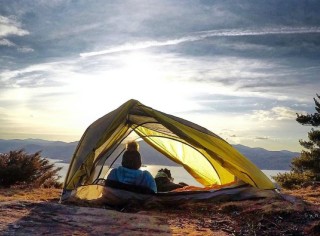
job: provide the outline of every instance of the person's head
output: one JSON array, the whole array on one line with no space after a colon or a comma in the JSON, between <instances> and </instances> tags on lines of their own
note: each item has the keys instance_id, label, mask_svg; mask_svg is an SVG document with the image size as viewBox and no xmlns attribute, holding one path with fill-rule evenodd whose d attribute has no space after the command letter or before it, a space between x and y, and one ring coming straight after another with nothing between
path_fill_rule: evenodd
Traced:
<instances>
[{"instance_id":1,"label":"person's head","mask_svg":"<svg viewBox=\"0 0 320 236\"><path fill-rule=\"evenodd\" d=\"M129 151L139 151L139 144L135 141L130 141L132 142L128 142L126 146L126 150Z\"/></svg>"},{"instance_id":2,"label":"person's head","mask_svg":"<svg viewBox=\"0 0 320 236\"><path fill-rule=\"evenodd\" d=\"M141 160L141 156L138 150L138 143L134 142L129 142L127 145L126 149L127 149L124 153L122 159L122 166L129 169L134 169L136 170L140 168L142 164Z\"/></svg>"}]
</instances>

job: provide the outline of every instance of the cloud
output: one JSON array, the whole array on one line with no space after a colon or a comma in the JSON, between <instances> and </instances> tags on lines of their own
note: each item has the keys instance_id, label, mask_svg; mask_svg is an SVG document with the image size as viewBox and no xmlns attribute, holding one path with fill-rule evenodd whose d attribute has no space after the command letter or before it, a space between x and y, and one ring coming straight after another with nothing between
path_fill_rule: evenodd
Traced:
<instances>
[{"instance_id":1,"label":"cloud","mask_svg":"<svg viewBox=\"0 0 320 236\"><path fill-rule=\"evenodd\" d=\"M32 48L23 46L24 47L20 47L5 37L11 36L9 37L16 36L24 36L29 34L29 32L28 31L21 28L21 24L14 18L5 17L0 15L0 46L12 47L16 47L18 52L27 53L35 51Z\"/></svg>"},{"instance_id":2,"label":"cloud","mask_svg":"<svg viewBox=\"0 0 320 236\"><path fill-rule=\"evenodd\" d=\"M3 16L0 15L0 38L3 38L10 35L14 35L21 36L28 35L29 33L28 31L21 28L21 24L14 19L15 18L10 18Z\"/></svg>"},{"instance_id":3,"label":"cloud","mask_svg":"<svg viewBox=\"0 0 320 236\"><path fill-rule=\"evenodd\" d=\"M6 70L0 71L0 89L30 87L28 88L39 87L45 87L60 86L62 83L57 76L61 71L62 66L63 62L59 62L45 63L31 65L21 69L13 70ZM67 64L63 65L64 73L67 73L67 70L71 68Z\"/></svg>"},{"instance_id":4,"label":"cloud","mask_svg":"<svg viewBox=\"0 0 320 236\"><path fill-rule=\"evenodd\" d=\"M175 40L171 40L160 42L162 41L147 41L139 43L133 44L129 43L111 48L106 50L98 51L94 52L82 53L79 55L82 57L87 57L101 55L119 52L130 51L142 49L145 49L151 47L158 47L162 46L175 45L185 41L182 39L177 39Z\"/></svg>"},{"instance_id":5,"label":"cloud","mask_svg":"<svg viewBox=\"0 0 320 236\"><path fill-rule=\"evenodd\" d=\"M255 139L258 140L269 140L270 138L271 137L262 136L264 137L260 136L256 136Z\"/></svg>"},{"instance_id":6,"label":"cloud","mask_svg":"<svg viewBox=\"0 0 320 236\"><path fill-rule=\"evenodd\" d=\"M80 54L81 57L87 57L100 55L120 52L144 49L152 47L160 47L164 46L175 45L183 43L197 41L212 37L225 37L246 36L250 36L271 35L275 34L279 35L288 34L299 34L320 33L320 27L279 27L277 28L267 28L256 30L258 29L245 29L223 30L214 30L195 32L188 36L180 37L173 39L162 41L146 41L135 43L128 43L113 47L105 50L83 53Z\"/></svg>"},{"instance_id":7,"label":"cloud","mask_svg":"<svg viewBox=\"0 0 320 236\"><path fill-rule=\"evenodd\" d=\"M274 121L291 120L295 120L297 112L298 113L304 113L304 112L293 110L292 108L288 107L274 107L270 110L255 110L251 116L251 119L262 121Z\"/></svg>"},{"instance_id":8,"label":"cloud","mask_svg":"<svg viewBox=\"0 0 320 236\"><path fill-rule=\"evenodd\" d=\"M0 46L9 46L7 47L15 46L15 44L9 40L7 39L0 39Z\"/></svg>"},{"instance_id":9,"label":"cloud","mask_svg":"<svg viewBox=\"0 0 320 236\"><path fill-rule=\"evenodd\" d=\"M17 50L20 52L25 53L32 52L35 50L29 47L19 47Z\"/></svg>"}]
</instances>

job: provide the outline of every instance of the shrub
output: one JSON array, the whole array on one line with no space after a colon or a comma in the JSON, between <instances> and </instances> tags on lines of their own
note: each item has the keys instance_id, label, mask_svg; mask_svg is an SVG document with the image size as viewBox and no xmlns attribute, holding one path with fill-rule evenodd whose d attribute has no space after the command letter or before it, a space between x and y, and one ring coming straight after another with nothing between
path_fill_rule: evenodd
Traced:
<instances>
[{"instance_id":1,"label":"shrub","mask_svg":"<svg viewBox=\"0 0 320 236\"><path fill-rule=\"evenodd\" d=\"M272 177L276 182L280 184L281 187L288 189L296 189L301 188L304 184L304 183L308 181L309 177L305 174L291 171L290 172L282 173L277 174L276 176L272 176Z\"/></svg>"},{"instance_id":2,"label":"shrub","mask_svg":"<svg viewBox=\"0 0 320 236\"><path fill-rule=\"evenodd\" d=\"M23 150L17 150L15 151L11 151L8 153L0 154L0 186L7 187L14 185L22 185L36 187L61 187L61 183L57 181L60 176L58 176L58 172L62 169L60 168L55 168L54 164L49 163L49 160L41 157L41 153L40 151L33 154L28 154Z\"/></svg>"}]
</instances>

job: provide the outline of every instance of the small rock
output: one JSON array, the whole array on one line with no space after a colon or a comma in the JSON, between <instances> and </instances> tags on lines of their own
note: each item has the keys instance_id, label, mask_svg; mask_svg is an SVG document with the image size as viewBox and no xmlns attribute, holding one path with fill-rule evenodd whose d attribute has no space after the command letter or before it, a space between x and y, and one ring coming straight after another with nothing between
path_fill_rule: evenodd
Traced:
<instances>
[{"instance_id":1,"label":"small rock","mask_svg":"<svg viewBox=\"0 0 320 236\"><path fill-rule=\"evenodd\" d=\"M18 229L22 226L15 224L13 224L12 227L14 229Z\"/></svg>"}]
</instances>

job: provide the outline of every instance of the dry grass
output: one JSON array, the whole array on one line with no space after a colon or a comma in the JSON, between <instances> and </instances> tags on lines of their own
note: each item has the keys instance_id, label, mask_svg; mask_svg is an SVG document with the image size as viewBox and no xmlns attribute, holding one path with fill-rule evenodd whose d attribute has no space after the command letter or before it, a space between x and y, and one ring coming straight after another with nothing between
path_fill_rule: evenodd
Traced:
<instances>
[{"instance_id":1,"label":"dry grass","mask_svg":"<svg viewBox=\"0 0 320 236\"><path fill-rule=\"evenodd\" d=\"M0 188L0 201L18 201L16 200L23 201L27 200L34 201L59 201L60 195L62 190L61 189L49 188L35 188L31 189L27 188Z\"/></svg>"},{"instance_id":2,"label":"dry grass","mask_svg":"<svg viewBox=\"0 0 320 236\"><path fill-rule=\"evenodd\" d=\"M284 190L284 193L291 195L303 200L304 201L309 203L312 204L320 206L320 186L308 186L308 187L296 190Z\"/></svg>"}]
</instances>

